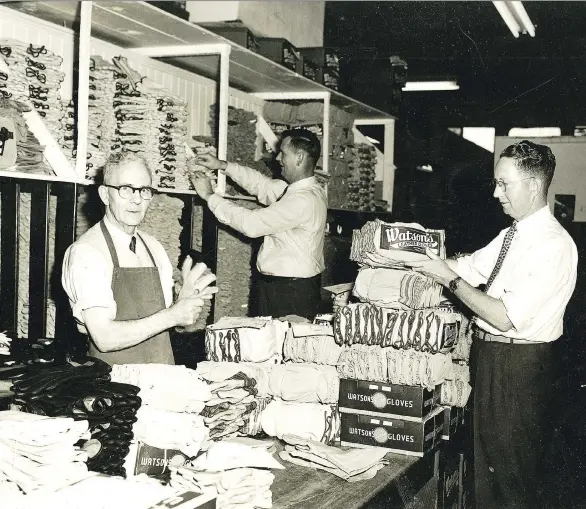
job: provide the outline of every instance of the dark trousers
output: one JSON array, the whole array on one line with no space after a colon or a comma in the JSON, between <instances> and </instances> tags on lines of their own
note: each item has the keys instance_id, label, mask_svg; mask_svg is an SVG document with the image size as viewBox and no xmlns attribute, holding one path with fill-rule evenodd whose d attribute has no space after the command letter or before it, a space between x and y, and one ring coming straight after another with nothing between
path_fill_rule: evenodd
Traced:
<instances>
[{"instance_id":1,"label":"dark trousers","mask_svg":"<svg viewBox=\"0 0 586 509\"><path fill-rule=\"evenodd\" d=\"M258 307L257 316L270 316L278 318L288 315L296 315L313 320L318 311L321 295L321 274L308 278L293 278L270 276L259 274L257 281Z\"/></svg>"},{"instance_id":2,"label":"dark trousers","mask_svg":"<svg viewBox=\"0 0 586 509\"><path fill-rule=\"evenodd\" d=\"M558 386L559 374L558 342L527 345L486 342L476 339L476 373L474 385L474 454L476 509L529 509L550 507L544 502L549 482L544 478L545 456L552 435L554 418L556 413L555 398L559 398Z\"/></svg>"}]
</instances>

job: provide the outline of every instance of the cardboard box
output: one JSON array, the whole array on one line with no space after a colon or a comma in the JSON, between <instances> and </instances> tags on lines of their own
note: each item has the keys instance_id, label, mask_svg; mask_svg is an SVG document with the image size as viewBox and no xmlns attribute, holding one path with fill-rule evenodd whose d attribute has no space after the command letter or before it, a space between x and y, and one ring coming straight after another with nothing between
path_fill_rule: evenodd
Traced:
<instances>
[{"instance_id":1,"label":"cardboard box","mask_svg":"<svg viewBox=\"0 0 586 509\"><path fill-rule=\"evenodd\" d=\"M253 33L245 26L241 25L230 25L215 23L202 23L201 26L212 32L254 52L259 52L259 44L257 39Z\"/></svg>"},{"instance_id":2,"label":"cardboard box","mask_svg":"<svg viewBox=\"0 0 586 509\"><path fill-rule=\"evenodd\" d=\"M377 416L348 413L340 409L341 424L340 429L341 446L362 447L381 447L391 452L421 457L434 449L440 440L443 424L443 414L442 409L438 408L423 421L413 421L397 418L392 418L381 413Z\"/></svg>"},{"instance_id":3,"label":"cardboard box","mask_svg":"<svg viewBox=\"0 0 586 509\"><path fill-rule=\"evenodd\" d=\"M319 66L314 62L310 58L302 57L298 60L296 72L301 75L313 81L318 81L318 72Z\"/></svg>"},{"instance_id":4,"label":"cardboard box","mask_svg":"<svg viewBox=\"0 0 586 509\"><path fill-rule=\"evenodd\" d=\"M163 449L149 445L140 441L133 441L130 446L130 450L125 462L125 468L127 476L134 476L143 473L154 478L168 472L170 466L180 467L186 465L190 458L180 451L173 449Z\"/></svg>"},{"instance_id":5,"label":"cardboard box","mask_svg":"<svg viewBox=\"0 0 586 509\"><path fill-rule=\"evenodd\" d=\"M297 71L298 67L298 62L301 58L299 53L295 47L288 41L282 38L264 38L258 38L259 48L258 53L273 61L286 67L293 71Z\"/></svg>"},{"instance_id":6,"label":"cardboard box","mask_svg":"<svg viewBox=\"0 0 586 509\"><path fill-rule=\"evenodd\" d=\"M407 420L420 421L430 414L439 404L441 393L441 383L432 390L419 386L398 385L382 382L374 382L350 379L341 379L339 391L339 407L348 413L360 413L366 415L391 415L400 417Z\"/></svg>"},{"instance_id":7,"label":"cardboard box","mask_svg":"<svg viewBox=\"0 0 586 509\"><path fill-rule=\"evenodd\" d=\"M328 68L335 72L339 75L340 66L339 59L339 52L337 48L327 47L309 47L305 48L299 48L299 51L303 57L310 59L317 64L318 67L324 68Z\"/></svg>"},{"instance_id":8,"label":"cardboard box","mask_svg":"<svg viewBox=\"0 0 586 509\"><path fill-rule=\"evenodd\" d=\"M339 89L339 76L336 72L329 68L325 67L317 69L317 82L323 85L336 91L340 90Z\"/></svg>"},{"instance_id":9,"label":"cardboard box","mask_svg":"<svg viewBox=\"0 0 586 509\"><path fill-rule=\"evenodd\" d=\"M438 450L438 500L437 509L457 509L460 497L460 459L459 448L446 444Z\"/></svg>"},{"instance_id":10,"label":"cardboard box","mask_svg":"<svg viewBox=\"0 0 586 509\"><path fill-rule=\"evenodd\" d=\"M443 406L444 410L444 428L442 434L442 439L449 440L455 436L465 425L464 414L464 409L460 407Z\"/></svg>"}]
</instances>

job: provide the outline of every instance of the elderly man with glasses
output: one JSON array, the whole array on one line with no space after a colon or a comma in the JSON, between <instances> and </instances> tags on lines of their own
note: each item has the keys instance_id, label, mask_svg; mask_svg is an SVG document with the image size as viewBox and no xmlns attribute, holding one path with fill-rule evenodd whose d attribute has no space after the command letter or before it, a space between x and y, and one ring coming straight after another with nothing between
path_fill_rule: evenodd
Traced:
<instances>
[{"instance_id":1,"label":"elderly man with glasses","mask_svg":"<svg viewBox=\"0 0 586 509\"><path fill-rule=\"evenodd\" d=\"M97 190L106 209L102 220L81 236L66 252L63 263L62 284L68 296L80 332L88 336L90 355L100 358L111 364L134 363L156 363L173 364L174 360L168 329L192 325L197 319L204 303L203 299L209 299L217 289L207 286L216 279L202 263L190 269L189 261L184 276L192 274L173 304L173 267L162 245L151 236L138 230L150 205L154 193L151 175L144 160L131 153L121 153L111 157L105 165L102 185Z\"/></svg>"},{"instance_id":2,"label":"elderly man with glasses","mask_svg":"<svg viewBox=\"0 0 586 509\"><path fill-rule=\"evenodd\" d=\"M552 215L547 200L548 190L554 174L556 162L551 148L524 140L508 147L502 152L494 170L494 196L514 222L489 244L471 255L444 261L428 251L429 261L410 264L414 270L429 275L445 286L475 314L472 330L476 359L474 394L474 440L476 509L526 509L549 506L543 497L549 485L544 476L545 453L552 434L556 386L559 381L560 348L565 309L575 287L577 275L577 249L571 237ZM484 283L484 290L475 288Z\"/></svg>"},{"instance_id":3,"label":"elderly man with glasses","mask_svg":"<svg viewBox=\"0 0 586 509\"><path fill-rule=\"evenodd\" d=\"M259 275L257 282L258 304L257 314L263 316L283 317L291 314L313 319L319 307L321 274L325 268L323 255L327 210L326 193L316 180L314 171L321 154L320 142L316 135L306 129L294 129L282 133L280 147L277 159L281 163L283 180L269 178L250 168L220 160L210 155L200 155L195 162L212 170L221 170L250 193L266 208L250 210L214 194L209 178L195 178L193 182L196 191L207 203L209 208L219 221L252 238L264 237L257 259Z\"/></svg>"}]
</instances>

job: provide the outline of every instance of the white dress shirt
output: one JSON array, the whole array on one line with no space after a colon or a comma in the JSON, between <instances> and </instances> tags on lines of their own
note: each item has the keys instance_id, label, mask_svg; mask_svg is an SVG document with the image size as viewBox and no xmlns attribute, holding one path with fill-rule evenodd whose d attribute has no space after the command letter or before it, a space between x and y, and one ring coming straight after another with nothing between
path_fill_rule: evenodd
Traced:
<instances>
[{"instance_id":1,"label":"white dress shirt","mask_svg":"<svg viewBox=\"0 0 586 509\"><path fill-rule=\"evenodd\" d=\"M499 331L481 319L477 318L478 326L489 333L534 342L550 342L559 338L563 332L563 318L566 306L575 288L577 273L577 249L571 237L552 215L548 206L517 222L517 229L500 271L486 294L502 301L513 328L505 332ZM470 255L458 259L456 272L471 285L476 286L486 283L495 265L503 243L507 228L485 247Z\"/></svg>"},{"instance_id":2,"label":"white dress shirt","mask_svg":"<svg viewBox=\"0 0 586 509\"><path fill-rule=\"evenodd\" d=\"M113 269L113 262L99 223L80 236L67 250L64 257L62 275L62 285L69 298L70 304L80 332L87 334L81 311L95 307L107 308L110 312L110 318L115 319L117 309L111 286ZM142 241L137 237L135 254L130 249L131 236L118 228L104 217L104 222L112 238L121 267L153 267L152 262ZM162 245L149 234L138 231L140 235L149 248L158 267L166 305L168 307L173 303L173 267Z\"/></svg>"},{"instance_id":3,"label":"white dress shirt","mask_svg":"<svg viewBox=\"0 0 586 509\"><path fill-rule=\"evenodd\" d=\"M308 278L321 273L325 269L323 252L327 213L327 206L325 192L314 177L305 178L287 186L286 182L269 178L252 169L232 163L227 164L226 174L251 194L257 196L259 202L269 207L255 210L249 210L217 195L212 195L208 200L209 207L219 221L252 238L264 236L264 241L257 258L257 268L261 273L275 276Z\"/></svg>"}]
</instances>

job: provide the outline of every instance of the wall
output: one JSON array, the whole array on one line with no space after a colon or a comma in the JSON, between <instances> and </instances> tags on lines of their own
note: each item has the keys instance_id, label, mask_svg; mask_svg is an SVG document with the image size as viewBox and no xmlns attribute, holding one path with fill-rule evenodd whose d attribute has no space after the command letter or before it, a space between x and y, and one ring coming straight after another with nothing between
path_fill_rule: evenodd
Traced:
<instances>
[{"instance_id":1,"label":"wall","mask_svg":"<svg viewBox=\"0 0 586 509\"><path fill-rule=\"evenodd\" d=\"M323 46L324 19L325 13L325 2L315 1L288 2L284 1L242 1L238 2L210 1L192 1L187 3L191 14L190 20L194 22L229 21L239 20L251 30L255 35L267 37L284 38L297 47L304 47Z\"/></svg>"},{"instance_id":2,"label":"wall","mask_svg":"<svg viewBox=\"0 0 586 509\"><path fill-rule=\"evenodd\" d=\"M578 137L556 137L554 138L528 138L533 142L550 146L556 158L556 171L549 192L549 205L553 212L555 194L567 194L576 196L576 204L574 222L586 222L586 180L585 176L586 166L586 138ZM523 138L496 137L495 148L495 163L501 151L509 145L519 142Z\"/></svg>"}]
</instances>

